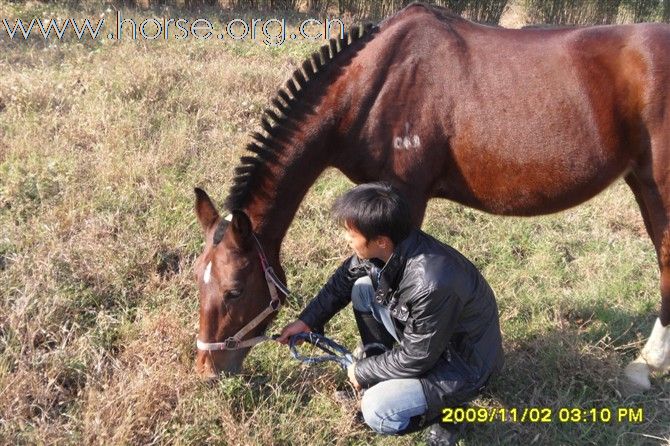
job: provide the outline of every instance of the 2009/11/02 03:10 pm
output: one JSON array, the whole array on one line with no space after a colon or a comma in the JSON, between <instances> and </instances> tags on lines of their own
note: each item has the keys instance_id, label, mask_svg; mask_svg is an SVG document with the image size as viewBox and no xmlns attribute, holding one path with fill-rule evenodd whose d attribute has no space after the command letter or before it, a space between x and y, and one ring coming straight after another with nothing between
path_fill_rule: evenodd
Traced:
<instances>
[{"instance_id":1,"label":"2009/11/02 03:10 pm","mask_svg":"<svg viewBox=\"0 0 670 446\"><path fill-rule=\"evenodd\" d=\"M612 422L638 424L644 422L644 412L642 407L620 407L613 409L607 407L597 408L562 407L555 410L549 407L497 408L456 407L454 408L443 408L442 413L442 422L449 423L459 423L463 422L476 423L486 423L495 421L529 423L550 423L554 422L567 423L599 423L608 424Z\"/></svg>"},{"instance_id":2,"label":"2009/11/02 03:10 pm","mask_svg":"<svg viewBox=\"0 0 670 446\"><path fill-rule=\"evenodd\" d=\"M117 10L116 23L116 33L108 33L108 39L122 40L125 32L131 31L133 40L137 40L138 32L143 39L154 40L162 37L165 41L170 38L170 28L179 32L172 37L179 40L192 36L197 39L204 40L211 39L214 35L215 26L208 20L201 17L189 23L187 19L146 18L138 26L134 19L124 19L121 12ZM215 37L221 40L227 37L237 40L250 38L254 40L258 37L259 25L264 44L271 46L278 46L284 43L287 37L287 27L285 18L277 19L251 19L250 23L245 20L237 18L227 23L223 31ZM340 19L325 19L325 22L314 18L310 18L302 21L297 29L299 34L293 33L289 37L294 40L300 37L312 41L329 39L333 36L342 37L344 30L344 25ZM317 27L323 30L316 33L308 33L308 28L313 31ZM274 34L270 31L279 31Z\"/></svg>"}]
</instances>

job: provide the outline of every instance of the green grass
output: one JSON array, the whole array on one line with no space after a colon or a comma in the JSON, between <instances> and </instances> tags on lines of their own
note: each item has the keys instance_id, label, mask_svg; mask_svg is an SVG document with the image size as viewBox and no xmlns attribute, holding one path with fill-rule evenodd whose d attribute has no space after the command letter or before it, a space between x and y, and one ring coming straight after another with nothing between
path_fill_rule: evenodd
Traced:
<instances>
[{"instance_id":1,"label":"green grass","mask_svg":"<svg viewBox=\"0 0 670 446\"><path fill-rule=\"evenodd\" d=\"M39 444L148 444L354 444L405 445L419 443L422 435L392 438L373 435L332 399L332 391L347 384L345 376L335 366L304 367L291 359L285 347L267 344L255 348L245 362L244 374L210 385L198 381L193 372L198 305L191 267L203 244L193 209L193 186L204 186L219 204L225 198L234 165L269 98L315 45L293 42L273 50L246 42L143 42L75 44L14 43L0 42L0 228L0 443ZM630 191L620 181L591 202L558 215L530 219L493 217L438 199L429 206L423 229L459 249L480 267L498 296L507 360L505 372L475 404L487 407L644 407L646 420L641 424L529 424L496 422L471 426L463 444L658 444L669 438L668 377L656 377L649 393L628 397L621 394L619 372L641 346L654 321L660 302L656 259ZM289 284L297 296L279 314L275 328L292 320L348 252L327 213L332 201L351 185L339 172L327 171L310 190L286 236L282 253ZM63 6L0 3L0 16L73 13ZM329 334L351 346L356 342L353 317L345 311L330 323Z\"/></svg>"}]
</instances>

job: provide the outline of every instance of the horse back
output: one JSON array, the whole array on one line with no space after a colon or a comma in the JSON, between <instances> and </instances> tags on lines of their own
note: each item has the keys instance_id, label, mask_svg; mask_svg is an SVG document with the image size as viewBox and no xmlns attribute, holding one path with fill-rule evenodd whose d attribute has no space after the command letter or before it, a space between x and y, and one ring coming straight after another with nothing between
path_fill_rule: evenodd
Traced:
<instances>
[{"instance_id":1,"label":"horse back","mask_svg":"<svg viewBox=\"0 0 670 446\"><path fill-rule=\"evenodd\" d=\"M641 153L649 148L648 122L664 110L670 48L669 25L631 25L578 28L510 30L480 25L442 13L439 9L416 5L383 26L381 32L352 63L354 77L365 77L366 89L348 113L365 115L365 123L355 137L362 140L377 169L390 170L405 183L413 183L419 189L494 213L518 215L533 215L557 211L582 202L599 192L630 168Z\"/></svg>"}]
</instances>

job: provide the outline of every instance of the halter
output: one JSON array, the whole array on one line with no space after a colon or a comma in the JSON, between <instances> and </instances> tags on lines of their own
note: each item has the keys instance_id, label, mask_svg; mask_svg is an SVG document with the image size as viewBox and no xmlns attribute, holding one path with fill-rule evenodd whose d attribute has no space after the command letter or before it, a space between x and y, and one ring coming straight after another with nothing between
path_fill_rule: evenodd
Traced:
<instances>
[{"instance_id":1,"label":"halter","mask_svg":"<svg viewBox=\"0 0 670 446\"><path fill-rule=\"evenodd\" d=\"M273 338L263 335L244 340L241 339L255 328L268 316L272 313L278 311L281 305L277 290L278 290L287 297L290 293L289 289L281 282L268 262L261 245L255 234L252 234L256 244L259 257L271 297L270 305L242 328L234 335L221 342L215 342L209 343L196 339L197 350L208 351L236 350L251 347L259 343L272 339Z\"/></svg>"}]
</instances>

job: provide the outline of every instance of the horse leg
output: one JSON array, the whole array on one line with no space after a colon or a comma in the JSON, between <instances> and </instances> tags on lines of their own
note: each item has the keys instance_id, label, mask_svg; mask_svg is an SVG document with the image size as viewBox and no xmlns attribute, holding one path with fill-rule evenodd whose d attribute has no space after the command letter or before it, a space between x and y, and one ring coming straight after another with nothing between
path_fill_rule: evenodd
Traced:
<instances>
[{"instance_id":1,"label":"horse leg","mask_svg":"<svg viewBox=\"0 0 670 446\"><path fill-rule=\"evenodd\" d=\"M635 198L640 210L647 233L654 244L654 239L655 240L651 224L649 213L647 209L647 205L645 204L643 195L642 186L640 182L636 177L634 173L630 173L625 177L625 181L633 192Z\"/></svg>"},{"instance_id":2,"label":"horse leg","mask_svg":"<svg viewBox=\"0 0 670 446\"><path fill-rule=\"evenodd\" d=\"M427 199L424 197L417 197L414 201L410 202L410 207L412 214L413 222L417 228L421 228L424 217L427 204Z\"/></svg>"},{"instance_id":3,"label":"horse leg","mask_svg":"<svg viewBox=\"0 0 670 446\"><path fill-rule=\"evenodd\" d=\"M624 372L631 383L645 390L650 388L649 373L654 370L663 371L670 369L670 222L670 185L665 181L654 180L653 170L650 165L647 169L640 169L629 174L625 179L633 191L640 207L647 231L653 241L657 254L660 272L660 284L662 300L660 316L656 320L650 336L637 358L627 366Z\"/></svg>"}]
</instances>

